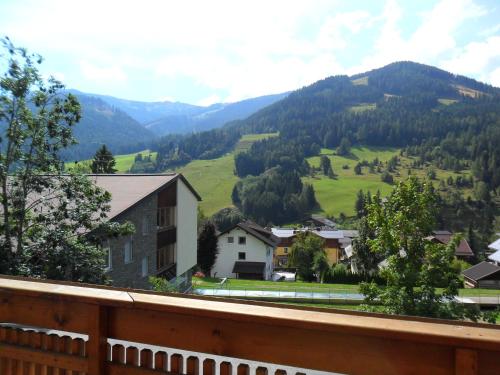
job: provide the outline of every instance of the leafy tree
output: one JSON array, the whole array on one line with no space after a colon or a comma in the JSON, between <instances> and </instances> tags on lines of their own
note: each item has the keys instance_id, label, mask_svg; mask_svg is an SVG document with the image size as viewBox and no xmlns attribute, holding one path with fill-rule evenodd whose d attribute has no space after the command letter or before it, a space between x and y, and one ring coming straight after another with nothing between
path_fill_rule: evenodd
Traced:
<instances>
[{"instance_id":1,"label":"leafy tree","mask_svg":"<svg viewBox=\"0 0 500 375\"><path fill-rule=\"evenodd\" d=\"M208 221L203 224L203 225L199 235L198 236L198 252L197 257L198 261L198 265L203 273L208 276L210 276L211 270L215 264L218 253L218 242L215 225L212 222Z\"/></svg>"},{"instance_id":2,"label":"leafy tree","mask_svg":"<svg viewBox=\"0 0 500 375\"><path fill-rule=\"evenodd\" d=\"M330 268L327 257L325 251L319 251L315 253L314 254L312 264L312 269L315 274L316 274L317 280L319 282L323 283L326 275L329 272Z\"/></svg>"},{"instance_id":3,"label":"leafy tree","mask_svg":"<svg viewBox=\"0 0 500 375\"><path fill-rule=\"evenodd\" d=\"M465 308L455 301L461 283L459 271L452 265L454 258L454 251L460 239L455 237L447 246L425 240L434 227L436 213L435 208L436 196L430 184L421 182L413 176L408 181L399 183L384 204L378 198L369 208L368 220L370 227L375 233L374 239L369 242L372 250L387 259L387 266L379 273L388 283L383 289L373 283L369 284L363 283L360 288L365 297L366 302L372 303L376 300L381 303L386 313L456 319L465 318L477 320L479 316L479 310ZM443 287L442 293L438 292L437 287Z\"/></svg>"},{"instance_id":4,"label":"leafy tree","mask_svg":"<svg viewBox=\"0 0 500 375\"><path fill-rule=\"evenodd\" d=\"M318 253L322 253L326 256L324 253L324 240L317 236L308 232L300 232L296 237L291 249L289 257L289 265L296 268L298 276L303 280L308 281L313 281L315 278L315 272L321 272L323 269L324 263L321 255L317 255Z\"/></svg>"},{"instance_id":5,"label":"leafy tree","mask_svg":"<svg viewBox=\"0 0 500 375\"><path fill-rule=\"evenodd\" d=\"M132 233L134 227L106 221L106 214L109 210L110 194L94 185L88 178L75 172L64 174L64 164L59 158L60 152L76 142L72 136L72 127L80 120L80 105L73 95L61 95L62 84L51 77L46 83L36 67L43 61L39 56L30 54L24 49L15 47L9 39L4 39L5 54L3 63L7 68L0 79L0 122L4 127L3 136L0 140L0 198L2 206L0 249L0 273L25 275L37 277L89 282L104 282L104 250L99 246L104 236Z\"/></svg>"},{"instance_id":6,"label":"leafy tree","mask_svg":"<svg viewBox=\"0 0 500 375\"><path fill-rule=\"evenodd\" d=\"M367 278L377 272L377 268L378 264L382 259L381 255L371 250L371 242L375 235L374 231L370 228L367 217L362 217L358 224L358 228L359 236L353 240L353 255L352 259L355 263L359 274L364 277Z\"/></svg>"},{"instance_id":7,"label":"leafy tree","mask_svg":"<svg viewBox=\"0 0 500 375\"><path fill-rule=\"evenodd\" d=\"M242 221L246 220L243 215L238 208L232 207L228 207L222 209L218 211L212 216L210 220L215 224L218 230L222 232L228 229Z\"/></svg>"},{"instance_id":8,"label":"leafy tree","mask_svg":"<svg viewBox=\"0 0 500 375\"><path fill-rule=\"evenodd\" d=\"M112 153L107 149L106 145L102 145L96 152L92 161L91 169L93 173L98 174L114 174L116 171L115 166L116 162L114 157Z\"/></svg>"}]
</instances>

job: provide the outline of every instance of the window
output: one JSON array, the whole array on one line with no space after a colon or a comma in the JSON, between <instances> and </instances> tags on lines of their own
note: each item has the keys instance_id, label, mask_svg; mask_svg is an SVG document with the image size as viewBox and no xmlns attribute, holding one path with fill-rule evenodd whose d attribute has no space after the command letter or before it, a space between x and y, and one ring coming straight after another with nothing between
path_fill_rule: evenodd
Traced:
<instances>
[{"instance_id":1,"label":"window","mask_svg":"<svg viewBox=\"0 0 500 375\"><path fill-rule=\"evenodd\" d=\"M104 245L104 250L106 255L105 264L105 270L108 271L112 269L112 252L109 243L109 241L105 241L107 242Z\"/></svg>"},{"instance_id":2,"label":"window","mask_svg":"<svg viewBox=\"0 0 500 375\"><path fill-rule=\"evenodd\" d=\"M146 277L148 274L148 258L147 256L142 259L141 267L141 271L142 277Z\"/></svg>"},{"instance_id":3,"label":"window","mask_svg":"<svg viewBox=\"0 0 500 375\"><path fill-rule=\"evenodd\" d=\"M149 233L150 229L149 228L149 217L147 216L143 216L142 219L142 235L145 236Z\"/></svg>"},{"instance_id":4,"label":"window","mask_svg":"<svg viewBox=\"0 0 500 375\"><path fill-rule=\"evenodd\" d=\"M175 244L171 244L157 250L157 269L161 269L167 266L175 263Z\"/></svg>"},{"instance_id":5,"label":"window","mask_svg":"<svg viewBox=\"0 0 500 375\"><path fill-rule=\"evenodd\" d=\"M270 248L267 248L266 254L268 258L271 254L271 252Z\"/></svg>"},{"instance_id":6,"label":"window","mask_svg":"<svg viewBox=\"0 0 500 375\"><path fill-rule=\"evenodd\" d=\"M239 252L238 255L238 259L241 260L246 260L246 253L244 252Z\"/></svg>"},{"instance_id":7,"label":"window","mask_svg":"<svg viewBox=\"0 0 500 375\"><path fill-rule=\"evenodd\" d=\"M133 239L131 238L125 243L124 252L124 262L127 263L131 263L133 260Z\"/></svg>"},{"instance_id":8,"label":"window","mask_svg":"<svg viewBox=\"0 0 500 375\"><path fill-rule=\"evenodd\" d=\"M227 243L234 243L234 237L227 237Z\"/></svg>"},{"instance_id":9,"label":"window","mask_svg":"<svg viewBox=\"0 0 500 375\"><path fill-rule=\"evenodd\" d=\"M284 254L288 254L288 247L285 247L284 250Z\"/></svg>"},{"instance_id":10,"label":"window","mask_svg":"<svg viewBox=\"0 0 500 375\"><path fill-rule=\"evenodd\" d=\"M171 226L175 226L175 207L160 207L157 211L157 224L158 228L166 228Z\"/></svg>"},{"instance_id":11,"label":"window","mask_svg":"<svg viewBox=\"0 0 500 375\"><path fill-rule=\"evenodd\" d=\"M239 239L238 243L241 245L245 245L246 243L246 237L239 237Z\"/></svg>"}]
</instances>

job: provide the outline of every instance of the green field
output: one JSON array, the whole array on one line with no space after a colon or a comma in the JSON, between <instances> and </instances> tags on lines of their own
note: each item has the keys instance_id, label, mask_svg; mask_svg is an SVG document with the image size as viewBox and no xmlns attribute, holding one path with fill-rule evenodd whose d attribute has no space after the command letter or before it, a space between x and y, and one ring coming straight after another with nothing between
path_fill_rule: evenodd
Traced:
<instances>
[{"instance_id":1,"label":"green field","mask_svg":"<svg viewBox=\"0 0 500 375\"><path fill-rule=\"evenodd\" d=\"M142 151L129 154L118 155L114 155L116 163L115 168L118 173L127 173L134 164L135 156L140 153L141 153L143 157L147 156L149 153L155 161L157 154L156 152L151 152L148 150L144 150ZM74 162L66 162L64 168L69 169L74 166ZM82 164L90 163L91 159L85 160L78 162Z\"/></svg>"},{"instance_id":2,"label":"green field","mask_svg":"<svg viewBox=\"0 0 500 375\"><path fill-rule=\"evenodd\" d=\"M253 142L271 137L277 135L277 133L271 133L267 134L254 134L244 135L236 146L234 151L216 159L208 160L195 160L177 170L187 178L202 198L200 206L206 215L211 215L223 208L232 206L231 194L234 186L238 179L234 172L234 156L236 152L240 152L249 148Z\"/></svg>"},{"instance_id":3,"label":"green field","mask_svg":"<svg viewBox=\"0 0 500 375\"><path fill-rule=\"evenodd\" d=\"M316 196L321 208L317 212L332 216L338 216L341 212L349 216L354 215L354 204L357 192L362 189L365 193L369 191L374 195L379 189L383 197L392 191L393 186L381 181L381 173L370 173L367 167L362 167L362 175L356 175L354 171L355 165L363 160L371 162L375 157L384 163L393 157L400 154L400 149L396 148L357 147L351 149L351 155L344 157L335 155L334 149L322 149L320 154L328 156L331 161L334 172L337 176L334 180L318 173L313 177L304 177L302 182L312 184L315 190ZM407 179L408 175L407 170L410 166L411 159L401 157L401 164L394 176L395 180ZM460 174L449 171L436 169L436 186L440 179L446 180L451 175L455 177ZM307 159L311 166L319 167L320 161L320 156L315 156ZM412 174L421 177L426 176L426 169L412 169ZM348 169L343 169L342 166L348 166Z\"/></svg>"}]
</instances>

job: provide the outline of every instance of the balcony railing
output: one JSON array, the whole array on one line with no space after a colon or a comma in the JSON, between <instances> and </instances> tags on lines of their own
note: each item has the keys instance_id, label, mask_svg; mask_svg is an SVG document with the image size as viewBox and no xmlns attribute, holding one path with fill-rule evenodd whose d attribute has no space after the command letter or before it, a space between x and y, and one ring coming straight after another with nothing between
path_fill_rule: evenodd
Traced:
<instances>
[{"instance_id":1,"label":"balcony railing","mask_svg":"<svg viewBox=\"0 0 500 375\"><path fill-rule=\"evenodd\" d=\"M223 375L268 375L332 373L353 374L498 374L500 366L500 331L499 326L337 311L330 312L307 308L302 309L270 304L238 303L232 301L158 294L132 290L36 281L0 276L0 374L134 374L141 375L161 373Z\"/></svg>"}]
</instances>

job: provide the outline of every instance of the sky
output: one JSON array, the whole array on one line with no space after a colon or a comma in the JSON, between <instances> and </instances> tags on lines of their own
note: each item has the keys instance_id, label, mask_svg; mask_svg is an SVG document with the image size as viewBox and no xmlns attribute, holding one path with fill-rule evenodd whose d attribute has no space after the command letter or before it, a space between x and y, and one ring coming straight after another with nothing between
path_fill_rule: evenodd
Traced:
<instances>
[{"instance_id":1,"label":"sky","mask_svg":"<svg viewBox=\"0 0 500 375\"><path fill-rule=\"evenodd\" d=\"M216 102L232 102L248 98L294 90L332 75L360 73L396 61L409 60L432 65L500 87L500 1L492 0L382 1L296 0L170 0L84 0L0 0L0 36L8 36L17 45L42 55L44 59L41 70L45 76L54 75L68 87L91 93L105 94L127 99L145 101L177 101L206 106Z\"/></svg>"}]
</instances>

